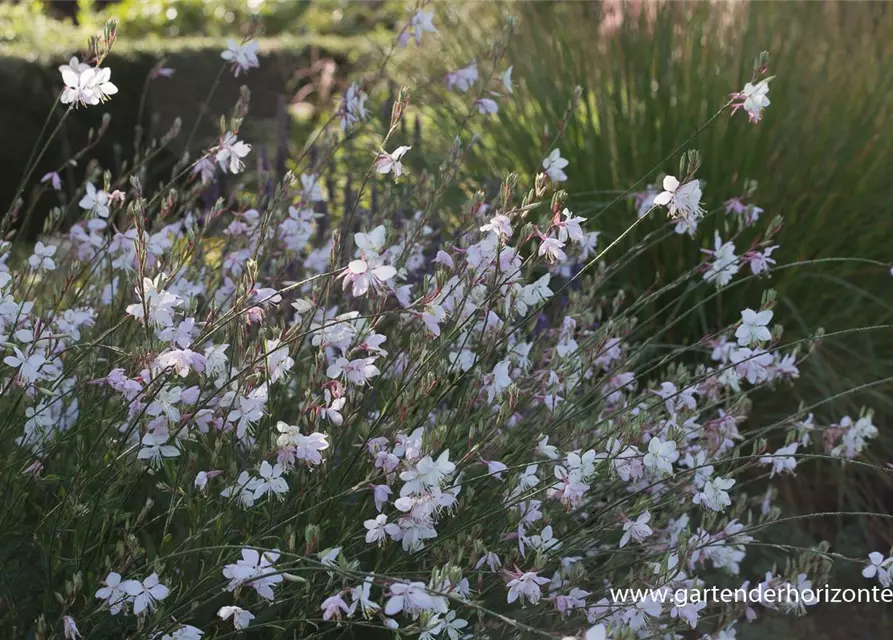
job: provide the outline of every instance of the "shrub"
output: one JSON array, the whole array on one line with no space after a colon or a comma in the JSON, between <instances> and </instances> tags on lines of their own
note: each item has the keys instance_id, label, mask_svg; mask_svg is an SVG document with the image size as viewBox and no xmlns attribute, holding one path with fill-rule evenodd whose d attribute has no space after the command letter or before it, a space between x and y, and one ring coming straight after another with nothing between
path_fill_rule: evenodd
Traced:
<instances>
[{"instance_id":1,"label":"shrub","mask_svg":"<svg viewBox=\"0 0 893 640\"><path fill-rule=\"evenodd\" d=\"M445 152L437 171L419 169L398 125L412 107L408 88L397 94L384 132L368 119L367 105L382 95L382 67L346 91L336 120L316 137L281 180L252 160L253 147L240 138L251 100L247 90L221 123L220 139L197 159L181 161L168 187L148 196L135 170L119 175L97 168L69 202L83 218L66 229L61 207L50 212L42 239L21 256L4 244L0 313L6 339L3 404L3 628L11 635L175 638L224 637L242 629L259 637L416 635L422 638L635 637L694 629L728 638L737 620L755 615L755 602L720 607L683 600L683 589L742 584L748 548L782 518L766 480L793 471L804 456L853 460L876 432L870 413L819 426L802 412L742 434L755 389L783 386L795 376L812 340L786 342L772 322L776 297L769 289L731 326L719 327L697 344L669 347L660 340L667 320L646 313L653 299L703 279L714 288L773 269L763 261L779 225L769 223L746 255L716 235L716 250L673 282L650 291L630 291L617 276L642 248L615 252L637 225L667 208L682 225L701 217L700 154L686 149L648 213L619 234L601 236L568 209L558 148L530 183L508 174L493 197L472 189L461 207L447 208L443 195L458 180L476 129L493 125L483 116L506 101L505 52L514 27L510 21L499 39L451 84L468 90L463 126L444 130ZM106 62L116 29L109 24L87 62L63 68L63 121L79 103L88 109L118 93ZM832 560L851 561L822 546L784 549L784 562L757 581L763 594L789 586L799 591L824 582ZM352 155L364 168L358 193L339 211L324 178L335 156ZM418 8L397 41L419 47L437 32L433 14ZM228 51L226 69L249 75L259 63L249 42ZM759 70L738 100L753 116L762 88ZM866 574L886 582L891 560L878 553L865 562ZM209 189L224 173L239 186L206 205ZM639 603L609 590L648 586L659 592ZM762 609L802 614L804 606L774 605L764 597ZM678 241L661 229L642 243ZM177 130L136 151L165 147ZM40 182L55 190L59 175L47 174Z\"/></svg>"}]
</instances>

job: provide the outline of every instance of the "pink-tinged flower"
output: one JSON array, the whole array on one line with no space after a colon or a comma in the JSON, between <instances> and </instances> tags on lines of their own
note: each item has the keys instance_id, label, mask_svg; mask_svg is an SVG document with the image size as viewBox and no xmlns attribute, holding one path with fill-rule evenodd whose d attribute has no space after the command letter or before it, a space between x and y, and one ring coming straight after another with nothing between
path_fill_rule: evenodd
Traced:
<instances>
[{"instance_id":1,"label":"pink-tinged flower","mask_svg":"<svg viewBox=\"0 0 893 640\"><path fill-rule=\"evenodd\" d=\"M448 89L458 89L463 92L466 92L477 82L479 75L476 61L472 61L468 66L453 72L447 74L445 81Z\"/></svg>"},{"instance_id":2,"label":"pink-tinged flower","mask_svg":"<svg viewBox=\"0 0 893 640\"><path fill-rule=\"evenodd\" d=\"M195 487L202 491L206 489L208 481L213 478L223 474L223 470L211 470L209 471L201 471L197 473L194 482Z\"/></svg>"},{"instance_id":3,"label":"pink-tinged flower","mask_svg":"<svg viewBox=\"0 0 893 640\"><path fill-rule=\"evenodd\" d=\"M326 433L315 432L307 436L301 434L297 426L279 421L276 426L281 435L277 439L277 446L282 447L294 447L294 455L296 459L303 460L312 465L319 465L322 461L322 457L320 452L326 450L329 446Z\"/></svg>"},{"instance_id":4,"label":"pink-tinged flower","mask_svg":"<svg viewBox=\"0 0 893 640\"><path fill-rule=\"evenodd\" d=\"M762 251L751 251L746 253L742 256L742 260L749 265L751 270L755 276L770 270L772 265L776 264L776 260L770 257L773 251L779 247L777 244L766 248Z\"/></svg>"},{"instance_id":5,"label":"pink-tinged flower","mask_svg":"<svg viewBox=\"0 0 893 640\"><path fill-rule=\"evenodd\" d=\"M43 176L40 180L41 183L45 183L50 182L53 189L57 191L61 190L62 183L61 178L57 172L49 172Z\"/></svg>"},{"instance_id":6,"label":"pink-tinged flower","mask_svg":"<svg viewBox=\"0 0 893 640\"><path fill-rule=\"evenodd\" d=\"M388 153L384 151L380 152L375 162L375 168L376 172L383 175L391 173L396 177L401 176L405 170L404 166L400 161L403 156L413 147L409 146L400 146L391 153Z\"/></svg>"},{"instance_id":7,"label":"pink-tinged flower","mask_svg":"<svg viewBox=\"0 0 893 640\"><path fill-rule=\"evenodd\" d=\"M550 582L548 578L538 576L536 572L513 573L516 577L507 583L508 590L507 602L510 604L520 599L523 604L525 600L532 604L537 604L541 597L541 586Z\"/></svg>"},{"instance_id":8,"label":"pink-tinged flower","mask_svg":"<svg viewBox=\"0 0 893 640\"><path fill-rule=\"evenodd\" d=\"M390 265L380 264L379 260L370 258L369 260L359 259L351 261L348 266L338 277L343 279L343 287L345 291L350 285L354 297L364 296L369 290L378 291L385 289L385 282L394 278L397 273L396 268Z\"/></svg>"},{"instance_id":9,"label":"pink-tinged flower","mask_svg":"<svg viewBox=\"0 0 893 640\"><path fill-rule=\"evenodd\" d=\"M237 43L235 40L229 39L227 45L227 49L221 53L221 58L227 61L231 62L232 70L235 77L253 68L258 68L259 64L257 53L258 46L256 41L251 41L241 44Z\"/></svg>"},{"instance_id":10,"label":"pink-tinged flower","mask_svg":"<svg viewBox=\"0 0 893 640\"><path fill-rule=\"evenodd\" d=\"M732 113L742 108L747 112L750 121L756 123L760 121L762 114L762 110L770 105L770 101L768 97L769 87L772 76L754 84L748 81L742 91L731 94L732 98L737 101L733 105Z\"/></svg>"},{"instance_id":11,"label":"pink-tinged flower","mask_svg":"<svg viewBox=\"0 0 893 640\"><path fill-rule=\"evenodd\" d=\"M541 257L546 257L547 260L552 263L565 261L568 257L563 250L565 243L558 239L549 237L544 239L539 247L538 254Z\"/></svg>"},{"instance_id":12,"label":"pink-tinged flower","mask_svg":"<svg viewBox=\"0 0 893 640\"><path fill-rule=\"evenodd\" d=\"M489 222L480 227L480 232L492 232L501 237L508 238L512 238L513 232L510 219L506 215L498 214L491 218Z\"/></svg>"},{"instance_id":13,"label":"pink-tinged flower","mask_svg":"<svg viewBox=\"0 0 893 640\"><path fill-rule=\"evenodd\" d=\"M186 378L192 370L201 373L205 370L205 357L198 353L194 352L189 349L178 349L168 351L157 356L153 364L153 368L160 370L172 369L177 376Z\"/></svg>"},{"instance_id":14,"label":"pink-tinged flower","mask_svg":"<svg viewBox=\"0 0 893 640\"><path fill-rule=\"evenodd\" d=\"M323 601L321 608L324 620L330 620L334 618L341 621L342 614L346 614L350 611L349 607L343 598L340 592Z\"/></svg>"}]
</instances>

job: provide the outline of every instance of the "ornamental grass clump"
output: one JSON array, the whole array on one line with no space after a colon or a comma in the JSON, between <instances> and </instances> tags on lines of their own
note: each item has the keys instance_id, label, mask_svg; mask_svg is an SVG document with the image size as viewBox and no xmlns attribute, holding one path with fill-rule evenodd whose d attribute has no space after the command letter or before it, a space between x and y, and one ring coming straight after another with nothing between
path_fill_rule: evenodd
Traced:
<instances>
[{"instance_id":1,"label":"ornamental grass clump","mask_svg":"<svg viewBox=\"0 0 893 640\"><path fill-rule=\"evenodd\" d=\"M775 219L743 254L728 236L680 279L648 291L626 291L621 273L637 251L615 252L626 234L605 238L567 207L560 182L574 168L561 158L558 138L540 167L522 167L490 191L482 187L494 176L465 176L462 160L490 112L511 97L510 22L501 38L453 83L419 89L467 93L465 124L425 147L440 168L422 171L399 126L412 106L410 88L399 91L383 128L370 113L385 89L382 68L351 86L331 120L277 180L238 130L251 109L247 91L221 123L220 136L198 157L183 159L160 189L144 184L147 160L180 132L149 142L119 174L90 163L82 185L64 185L57 172L41 183L60 197L32 251L3 244L0 311L4 348L1 443L3 459L0 624L5 637L126 638L278 637L585 638L676 637L693 629L715 638L734 637L735 625L776 612L803 613L803 604L687 602L678 591L716 585L801 590L824 583L834 558L826 546L784 549L786 559L765 575L748 571L748 552L766 530L782 520L770 479L795 472L803 456L854 459L876 433L869 411L831 426L816 424L807 407L786 421L741 431L755 388L782 388L796 377L814 342L784 343L770 288L731 326L719 327L697 344L677 347L660 342L666 318L642 313L655 300L706 280L714 290L773 271ZM702 207L698 152L679 148L665 163L682 158L641 218L671 214L673 226L727 213ZM112 37L103 38L85 62L72 62L64 71L66 114L114 97L107 85ZM772 117L761 61L748 88L717 104L718 114L744 108L753 120ZM434 13L421 8L409 18L395 46L420 46L439 33ZM364 166L352 200L336 195L335 156ZM231 42L221 64L237 76L258 66L251 44ZM865 563L866 576L889 582L890 559L877 552ZM3 221L9 236L32 205L19 199ZM639 602L611 591L627 588L656 590ZM678 241L671 228L647 235L646 243ZM227 174L228 196L208 198ZM456 188L467 195L463 204L448 204Z\"/></svg>"}]
</instances>

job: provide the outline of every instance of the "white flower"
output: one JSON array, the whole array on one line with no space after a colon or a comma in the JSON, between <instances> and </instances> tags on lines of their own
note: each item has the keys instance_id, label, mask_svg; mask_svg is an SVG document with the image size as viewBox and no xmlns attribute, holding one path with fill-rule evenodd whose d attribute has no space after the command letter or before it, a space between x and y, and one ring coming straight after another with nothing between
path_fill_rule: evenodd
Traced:
<instances>
[{"instance_id":1,"label":"white flower","mask_svg":"<svg viewBox=\"0 0 893 640\"><path fill-rule=\"evenodd\" d=\"M561 157L560 150L556 148L552 150L548 157L542 161L542 166L546 174L552 182L559 183L567 180L567 176L563 170L568 164L568 160Z\"/></svg>"},{"instance_id":2,"label":"white flower","mask_svg":"<svg viewBox=\"0 0 893 640\"><path fill-rule=\"evenodd\" d=\"M102 190L98 190L93 184L88 182L85 186L86 190L85 194L79 202L80 207L102 218L107 218L109 215L109 209L108 205L110 198L108 193Z\"/></svg>"},{"instance_id":3,"label":"white flower","mask_svg":"<svg viewBox=\"0 0 893 640\"><path fill-rule=\"evenodd\" d=\"M97 103L92 85L94 71L89 65L79 62L78 57L72 57L67 65L62 65L58 67L66 87L61 94L60 101L64 104L73 104L77 106Z\"/></svg>"},{"instance_id":4,"label":"white flower","mask_svg":"<svg viewBox=\"0 0 893 640\"><path fill-rule=\"evenodd\" d=\"M29 265L32 271L52 271L56 269L56 264L52 258L56 254L57 247L53 245L44 245L41 241L37 241L34 248L34 254L29 257Z\"/></svg>"},{"instance_id":5,"label":"white flower","mask_svg":"<svg viewBox=\"0 0 893 640\"><path fill-rule=\"evenodd\" d=\"M559 455L555 446L548 444L549 440L549 436L545 436L538 442L537 449L537 453L552 460L558 459Z\"/></svg>"},{"instance_id":6,"label":"white flower","mask_svg":"<svg viewBox=\"0 0 893 640\"><path fill-rule=\"evenodd\" d=\"M257 55L258 42L252 41L242 44L237 43L235 40L229 39L227 45L227 49L221 53L221 58L232 63L232 70L236 78L243 72L246 72L252 68L260 67Z\"/></svg>"},{"instance_id":7,"label":"white flower","mask_svg":"<svg viewBox=\"0 0 893 640\"><path fill-rule=\"evenodd\" d=\"M342 598L341 592L339 592L323 601L323 602L320 608L323 612L322 616L323 620L329 620L333 618L340 620L343 612L345 614L350 614L350 609L346 602Z\"/></svg>"},{"instance_id":8,"label":"white flower","mask_svg":"<svg viewBox=\"0 0 893 640\"><path fill-rule=\"evenodd\" d=\"M562 242L567 242L568 238L573 242L582 242L584 239L584 233L580 225L581 222L585 222L587 218L576 216L568 209L565 207L561 213L565 220L559 220L555 223L558 228L558 239Z\"/></svg>"},{"instance_id":9,"label":"white flower","mask_svg":"<svg viewBox=\"0 0 893 640\"><path fill-rule=\"evenodd\" d=\"M268 461L263 461L259 471L260 478L256 482L254 490L254 501L258 500L269 492L281 500L288 491L288 485L282 476L283 470L280 464L270 465Z\"/></svg>"},{"instance_id":10,"label":"white flower","mask_svg":"<svg viewBox=\"0 0 893 640\"><path fill-rule=\"evenodd\" d=\"M365 105L368 96L362 90L357 83L352 83L342 98L339 108L338 114L340 117L342 131L346 130L365 119L368 114Z\"/></svg>"},{"instance_id":11,"label":"white flower","mask_svg":"<svg viewBox=\"0 0 893 640\"><path fill-rule=\"evenodd\" d=\"M226 565L223 570L223 576L231 580L226 590L233 591L244 584L254 588L258 595L270 601L275 599L273 586L283 581L283 575L277 572L273 564L279 557L279 550L267 551L260 553L256 549L247 548L242 550L242 558L235 564Z\"/></svg>"},{"instance_id":12,"label":"white flower","mask_svg":"<svg viewBox=\"0 0 893 640\"><path fill-rule=\"evenodd\" d=\"M352 602L350 606L348 614L352 616L358 607L360 609L364 617L369 618L374 614L381 609L380 605L371 600L371 595L372 577L368 576L361 585L351 589Z\"/></svg>"},{"instance_id":13,"label":"white flower","mask_svg":"<svg viewBox=\"0 0 893 640\"><path fill-rule=\"evenodd\" d=\"M537 604L541 597L541 586L550 582L548 578L538 576L536 572L523 572L507 583L508 590L507 601L510 604L521 598L522 604L525 599L532 604Z\"/></svg>"},{"instance_id":14,"label":"white flower","mask_svg":"<svg viewBox=\"0 0 893 640\"><path fill-rule=\"evenodd\" d=\"M774 454L760 458L760 464L772 465L772 469L770 473L770 478L778 473L793 472L797 465L797 459L792 455L796 453L799 442L794 442L777 450Z\"/></svg>"},{"instance_id":15,"label":"white flower","mask_svg":"<svg viewBox=\"0 0 893 640\"><path fill-rule=\"evenodd\" d=\"M219 609L217 614L222 620L226 620L231 617L232 617L235 629L244 629L248 627L250 623L255 617L252 613L237 606L224 606Z\"/></svg>"},{"instance_id":16,"label":"white flower","mask_svg":"<svg viewBox=\"0 0 893 640\"><path fill-rule=\"evenodd\" d=\"M328 406L324 406L319 409L319 414L320 416L329 420L334 424L339 426L343 424L343 417L341 413L346 403L347 398L342 396L343 397L332 399ZM326 390L326 401L330 402L330 394L328 390Z\"/></svg>"},{"instance_id":17,"label":"white flower","mask_svg":"<svg viewBox=\"0 0 893 640\"><path fill-rule=\"evenodd\" d=\"M417 47L421 43L423 33L437 33L437 29L433 25L434 11L425 11L418 9L412 17L410 24Z\"/></svg>"},{"instance_id":18,"label":"white flower","mask_svg":"<svg viewBox=\"0 0 893 640\"><path fill-rule=\"evenodd\" d=\"M374 365L375 357L371 356L369 357L350 360L343 357L337 358L335 362L327 368L326 375L330 378L335 379L343 376L349 382L356 385L363 385L370 379L380 374L380 370Z\"/></svg>"},{"instance_id":19,"label":"white flower","mask_svg":"<svg viewBox=\"0 0 893 640\"><path fill-rule=\"evenodd\" d=\"M650 512L644 511L635 521L629 520L625 522L623 528L624 532L618 547L622 548L632 539L637 542L641 542L653 533L648 523L651 517Z\"/></svg>"},{"instance_id":20,"label":"white flower","mask_svg":"<svg viewBox=\"0 0 893 640\"><path fill-rule=\"evenodd\" d=\"M645 456L643 462L646 468L660 471L666 474L672 474L672 465L679 457L675 441L671 440L664 442L658 437L654 437L649 441L648 452Z\"/></svg>"},{"instance_id":21,"label":"white flower","mask_svg":"<svg viewBox=\"0 0 893 640\"><path fill-rule=\"evenodd\" d=\"M715 250L711 251L707 250L702 250L713 256L714 260L709 266L704 275L704 279L721 287L729 283L739 269L738 259L735 253L735 244L731 241L723 243L717 231L715 234Z\"/></svg>"},{"instance_id":22,"label":"white flower","mask_svg":"<svg viewBox=\"0 0 893 640\"><path fill-rule=\"evenodd\" d=\"M164 585L160 583L156 573L153 573L141 582L137 580L129 580L121 584L121 588L130 596L133 598L133 611L135 615L141 615L144 611L153 612L156 606L158 601L165 599L169 593L169 589Z\"/></svg>"},{"instance_id":23,"label":"white flower","mask_svg":"<svg viewBox=\"0 0 893 640\"><path fill-rule=\"evenodd\" d=\"M378 256L383 252L386 243L387 231L384 225L379 225L367 233L363 232L357 232L354 236L354 242L358 248L356 256L360 257L364 252Z\"/></svg>"},{"instance_id":24,"label":"white flower","mask_svg":"<svg viewBox=\"0 0 893 640\"><path fill-rule=\"evenodd\" d=\"M706 482L701 492L697 493L692 500L694 504L698 504L712 511L721 511L726 507L731 505L731 500L727 492L736 482L734 479L722 478L713 478Z\"/></svg>"},{"instance_id":25,"label":"white flower","mask_svg":"<svg viewBox=\"0 0 893 640\"><path fill-rule=\"evenodd\" d=\"M584 640L607 640L606 630L604 625L599 624L588 629L585 634Z\"/></svg>"},{"instance_id":26,"label":"white flower","mask_svg":"<svg viewBox=\"0 0 893 640\"><path fill-rule=\"evenodd\" d=\"M481 98L474 103L480 114L485 115L494 114L498 112L498 105L495 100L488 98Z\"/></svg>"},{"instance_id":27,"label":"white flower","mask_svg":"<svg viewBox=\"0 0 893 640\"><path fill-rule=\"evenodd\" d=\"M239 174L244 168L244 164L242 160L251 150L251 145L239 140L235 134L231 132L227 132L221 140L219 144L216 148L215 160L224 172L228 171L233 174Z\"/></svg>"},{"instance_id":28,"label":"white flower","mask_svg":"<svg viewBox=\"0 0 893 640\"><path fill-rule=\"evenodd\" d=\"M82 637L77 627L76 621L71 616L63 616L63 631L65 640L77 640Z\"/></svg>"},{"instance_id":29,"label":"white flower","mask_svg":"<svg viewBox=\"0 0 893 640\"><path fill-rule=\"evenodd\" d=\"M392 616L402 611L415 618L423 611L432 611L438 613L445 613L448 609L445 598L429 594L423 582L412 582L410 583L393 583L390 587L390 597L386 603L384 611L387 616Z\"/></svg>"},{"instance_id":30,"label":"white flower","mask_svg":"<svg viewBox=\"0 0 893 640\"><path fill-rule=\"evenodd\" d=\"M343 278L343 288L352 287L351 292L354 297L364 296L370 288L374 291L382 291L385 287L385 282L394 278L397 273L396 268L390 265L381 264L370 257L369 261L362 259L352 260L338 278Z\"/></svg>"},{"instance_id":31,"label":"white flower","mask_svg":"<svg viewBox=\"0 0 893 640\"><path fill-rule=\"evenodd\" d=\"M204 633L202 630L194 626L182 624L175 630L169 634L166 633L160 637L160 640L201 640Z\"/></svg>"},{"instance_id":32,"label":"white flower","mask_svg":"<svg viewBox=\"0 0 893 640\"><path fill-rule=\"evenodd\" d=\"M771 321L773 314L773 310L765 310L756 312L748 308L741 312L741 324L737 329L735 335L740 346L750 346L771 340L771 334L767 325Z\"/></svg>"},{"instance_id":33,"label":"white flower","mask_svg":"<svg viewBox=\"0 0 893 640\"><path fill-rule=\"evenodd\" d=\"M504 88L507 93L512 94L513 90L512 76L513 66L509 66L506 70L501 76L501 80Z\"/></svg>"},{"instance_id":34,"label":"white flower","mask_svg":"<svg viewBox=\"0 0 893 640\"><path fill-rule=\"evenodd\" d=\"M375 170L380 174L385 174L392 173L396 177L402 176L404 170L404 166L400 161L404 154L413 148L410 146L400 146L391 153L388 153L384 151L380 152L375 162Z\"/></svg>"},{"instance_id":35,"label":"white flower","mask_svg":"<svg viewBox=\"0 0 893 640\"><path fill-rule=\"evenodd\" d=\"M387 522L387 516L384 514L380 514L374 519L369 519L364 522L364 526L367 530L365 538L366 542L370 544L375 544L380 543L386 540L388 535L395 539L400 534L400 527L395 524Z\"/></svg>"},{"instance_id":36,"label":"white flower","mask_svg":"<svg viewBox=\"0 0 893 640\"><path fill-rule=\"evenodd\" d=\"M556 238L549 237L542 240L537 254L541 257L545 256L548 261L552 263L565 261L568 257L563 250L565 243Z\"/></svg>"},{"instance_id":37,"label":"white flower","mask_svg":"<svg viewBox=\"0 0 893 640\"><path fill-rule=\"evenodd\" d=\"M110 81L111 69L96 67L88 78L88 85L93 94L94 101L90 104L96 104L107 101L110 96L118 93L118 88Z\"/></svg>"},{"instance_id":38,"label":"white flower","mask_svg":"<svg viewBox=\"0 0 893 640\"><path fill-rule=\"evenodd\" d=\"M304 461L311 465L317 465L322 463L322 457L320 452L329 448L328 436L324 433L315 432L307 436L298 433L294 438L295 455L296 459Z\"/></svg>"},{"instance_id":39,"label":"white flower","mask_svg":"<svg viewBox=\"0 0 893 640\"><path fill-rule=\"evenodd\" d=\"M770 105L770 100L768 99L769 85L769 81L773 78L767 78L755 84L748 82L745 85L743 90L735 94L735 98L741 101L734 105L734 109L743 108L748 114L750 121L756 123L761 119L761 114L762 110Z\"/></svg>"},{"instance_id":40,"label":"white flower","mask_svg":"<svg viewBox=\"0 0 893 640\"><path fill-rule=\"evenodd\" d=\"M773 360L773 355L767 352L757 349L753 350L745 347L731 351L729 355L731 362L736 365L735 370L738 375L746 379L751 384L757 384L766 380L769 375L768 367L772 366Z\"/></svg>"},{"instance_id":41,"label":"white flower","mask_svg":"<svg viewBox=\"0 0 893 640\"><path fill-rule=\"evenodd\" d=\"M491 218L489 222L480 227L480 232L492 232L499 236L506 238L511 238L513 233L510 219L506 216L502 214L497 214Z\"/></svg>"},{"instance_id":42,"label":"white flower","mask_svg":"<svg viewBox=\"0 0 893 640\"><path fill-rule=\"evenodd\" d=\"M893 557L885 558L880 552L871 552L868 557L870 562L862 571L862 575L866 578L872 578L876 576L883 587L889 587L893 579L890 567L893 562Z\"/></svg>"},{"instance_id":43,"label":"white flower","mask_svg":"<svg viewBox=\"0 0 893 640\"><path fill-rule=\"evenodd\" d=\"M414 469L401 472L400 478L406 483L401 490L400 495L407 496L414 493L420 494L430 489L439 487L444 480L455 470L455 464L449 461L449 450L444 450L435 462L429 455L424 457L418 461Z\"/></svg>"},{"instance_id":44,"label":"white flower","mask_svg":"<svg viewBox=\"0 0 893 640\"><path fill-rule=\"evenodd\" d=\"M128 595L122 587L122 579L121 575L115 572L110 572L104 582L105 586L96 591L95 597L104 600L104 605L108 606L111 614L116 615L120 612L129 599Z\"/></svg>"},{"instance_id":45,"label":"white flower","mask_svg":"<svg viewBox=\"0 0 893 640\"><path fill-rule=\"evenodd\" d=\"M465 67L446 75L446 83L449 89L456 88L463 92L467 92L477 81L479 76L476 60Z\"/></svg>"},{"instance_id":46,"label":"white flower","mask_svg":"<svg viewBox=\"0 0 893 640\"><path fill-rule=\"evenodd\" d=\"M167 444L169 438L169 434L166 427L161 427L152 432L146 433L141 442L143 446L138 453L138 459L143 460L147 460L154 466L158 466L164 458L178 457L180 453L179 449L175 446Z\"/></svg>"},{"instance_id":47,"label":"white flower","mask_svg":"<svg viewBox=\"0 0 893 640\"><path fill-rule=\"evenodd\" d=\"M236 495L241 505L246 508L252 507L255 501L254 496L254 492L258 479L253 477L246 471L242 471L238 477L235 485L226 488L219 494L223 497L229 497Z\"/></svg>"},{"instance_id":48,"label":"white flower","mask_svg":"<svg viewBox=\"0 0 893 640\"><path fill-rule=\"evenodd\" d=\"M445 633L450 640L459 640L460 637L468 637L462 635L462 630L468 626L468 622L464 619L458 618L456 612L451 610L446 615L441 624L441 633Z\"/></svg>"},{"instance_id":49,"label":"white flower","mask_svg":"<svg viewBox=\"0 0 893 640\"><path fill-rule=\"evenodd\" d=\"M666 206L671 217L700 218L704 211L700 204L702 194L699 180L694 180L680 186L678 179L668 174L663 181L664 191L654 197L654 204L660 206Z\"/></svg>"},{"instance_id":50,"label":"white flower","mask_svg":"<svg viewBox=\"0 0 893 640\"><path fill-rule=\"evenodd\" d=\"M42 353L34 352L27 356L17 347L13 347L16 356L8 356L4 358L4 362L10 366L19 369L18 374L25 384L31 384L37 380L46 376L46 371L41 371L47 363L47 359Z\"/></svg>"},{"instance_id":51,"label":"white flower","mask_svg":"<svg viewBox=\"0 0 893 640\"><path fill-rule=\"evenodd\" d=\"M267 366L271 382L274 383L283 378L290 371L294 364L294 360L289 355L289 349L288 345L278 346L282 344L280 339L265 340L265 349L267 353Z\"/></svg>"},{"instance_id":52,"label":"white flower","mask_svg":"<svg viewBox=\"0 0 893 640\"><path fill-rule=\"evenodd\" d=\"M155 327L164 328L171 326L174 322L173 315L176 307L181 306L185 300L158 287L165 276L160 274L154 281L144 277L142 291L136 286L135 291L140 299L138 303L126 306L125 311L134 318L145 321L145 312L148 307L149 320Z\"/></svg>"}]
</instances>

